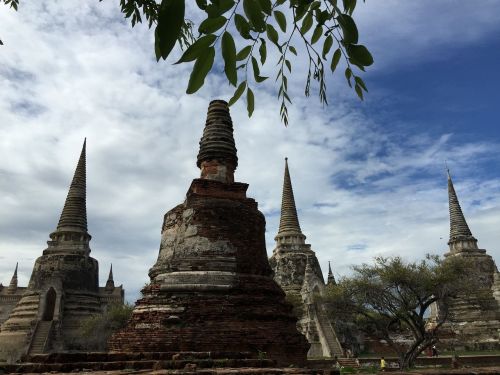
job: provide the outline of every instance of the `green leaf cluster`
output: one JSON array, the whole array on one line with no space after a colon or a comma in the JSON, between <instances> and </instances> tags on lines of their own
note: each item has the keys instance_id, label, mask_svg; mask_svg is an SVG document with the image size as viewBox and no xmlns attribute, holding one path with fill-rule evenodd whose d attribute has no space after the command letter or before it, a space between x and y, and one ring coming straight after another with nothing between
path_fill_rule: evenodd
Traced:
<instances>
[{"instance_id":1,"label":"green leaf cluster","mask_svg":"<svg viewBox=\"0 0 500 375\"><path fill-rule=\"evenodd\" d=\"M18 10L19 2L19 0L3 0L3 3L16 11Z\"/></svg>"},{"instance_id":2,"label":"green leaf cluster","mask_svg":"<svg viewBox=\"0 0 500 375\"><path fill-rule=\"evenodd\" d=\"M145 20L150 28L154 28L154 49L157 60L168 58L177 44L184 51L177 63L193 63L186 93L191 94L196 92L204 85L206 77L215 68L217 59L222 59L226 81L236 89L229 103L233 104L246 93L248 115L251 116L255 108L255 98L252 87L266 81L268 77L260 73L271 55L269 49L274 48L278 53L278 60L270 63L275 66L278 97L281 102L280 112L283 123L288 124L288 105L292 102L288 92L288 81L295 59L301 54L306 55L309 61L304 93L308 97L312 89L317 88L320 103L327 104L326 65L333 74L343 60L346 66L344 71L347 82L362 100L367 90L367 86L356 69L362 72L375 61L366 47L359 43L360 35L353 16L357 4L356 0L322 0L196 0L196 7L192 8L201 12L201 21L195 26L191 19L200 19L199 15L186 14L186 0L120 0L121 13L130 20L132 27ZM16 10L20 0L0 0ZM197 30L198 36L193 36L193 29Z\"/></svg>"},{"instance_id":3,"label":"green leaf cluster","mask_svg":"<svg viewBox=\"0 0 500 375\"><path fill-rule=\"evenodd\" d=\"M309 70L306 75L305 96L310 95L313 81L317 82L319 98L322 103L328 104L325 70L325 63L330 66L331 73L335 72L343 59L346 66L344 71L347 82L362 100L368 88L356 69L362 71L373 64L373 57L366 47L359 43L359 33L353 15L357 4L357 0L343 0L340 5L337 0L196 0L197 7L204 15L197 29L199 35L194 38L190 32L192 25L185 14L185 0L162 0L158 6L156 19L151 0L122 0L122 13L132 18L132 25L140 21L140 11L147 15L146 19L156 21L155 36L155 48L157 59L167 59L177 41L185 51L177 63L194 62L186 93L195 93L203 86L208 73L214 69L216 59L221 58L224 66L224 72L228 83L236 88L228 103L232 105L246 93L247 110L250 117L255 110L255 98L252 87L268 80L261 72L270 55L269 48L275 48L278 52L276 79L278 87L278 97L281 102L280 112L283 123L288 124L288 105L292 102L288 92L288 79L299 53L306 54L309 60ZM298 40L303 44L298 47L293 44Z\"/></svg>"},{"instance_id":4,"label":"green leaf cluster","mask_svg":"<svg viewBox=\"0 0 500 375\"><path fill-rule=\"evenodd\" d=\"M205 79L214 66L219 50L228 83L236 88L228 103L232 105L246 93L248 115L251 116L255 108L255 97L251 86L265 82L268 78L260 73L268 59L270 45L279 52L276 76L281 118L285 125L289 123L288 106L292 101L288 93L288 78L292 71L294 59L301 53L307 55L309 62L304 94L310 96L313 81L317 82L317 86L320 102L328 104L325 71L325 62L330 66L330 70L333 74L343 59L346 65L344 74L349 85L362 100L367 90L366 84L355 69L362 71L373 64L373 57L366 47L359 43L359 32L353 16L357 4L357 0L343 0L341 5L337 0L196 0L197 7L204 15L197 29L199 34L195 39L191 32L192 24L185 17L185 0L162 0L155 13L151 0L121 0L122 10L126 17L132 17L132 25L141 21L140 12L144 13L150 24L156 22L155 35L155 50L157 59L166 59L177 42L186 49L177 63L194 62L186 92L190 94L197 92L204 85ZM299 47L292 45L298 40L303 44Z\"/></svg>"},{"instance_id":5,"label":"green leaf cluster","mask_svg":"<svg viewBox=\"0 0 500 375\"><path fill-rule=\"evenodd\" d=\"M16 11L18 10L19 2L19 0L1 0L4 4L9 6L10 8L15 10ZM4 44L0 38L0 46Z\"/></svg>"}]
</instances>

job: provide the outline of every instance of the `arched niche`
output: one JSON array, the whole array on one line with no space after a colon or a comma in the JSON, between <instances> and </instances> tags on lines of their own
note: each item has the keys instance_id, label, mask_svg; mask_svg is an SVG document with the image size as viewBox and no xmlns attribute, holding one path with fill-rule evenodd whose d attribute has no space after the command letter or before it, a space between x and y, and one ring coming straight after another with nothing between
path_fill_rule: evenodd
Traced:
<instances>
[{"instance_id":1,"label":"arched niche","mask_svg":"<svg viewBox=\"0 0 500 375\"><path fill-rule=\"evenodd\" d=\"M45 298L45 305L44 312L42 318L43 321L52 321L54 318L55 307L56 301L56 296L57 298L56 292L52 286L47 292Z\"/></svg>"}]
</instances>

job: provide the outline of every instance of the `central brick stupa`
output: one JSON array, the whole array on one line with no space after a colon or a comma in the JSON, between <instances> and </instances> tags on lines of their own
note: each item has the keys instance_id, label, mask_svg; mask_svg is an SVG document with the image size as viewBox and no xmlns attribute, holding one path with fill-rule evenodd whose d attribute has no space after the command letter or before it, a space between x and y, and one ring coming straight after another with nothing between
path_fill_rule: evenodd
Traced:
<instances>
[{"instance_id":1,"label":"central brick stupa","mask_svg":"<svg viewBox=\"0 0 500 375\"><path fill-rule=\"evenodd\" d=\"M187 192L185 201L165 214L158 260L149 272L151 282L142 291L143 297L137 301L131 318L126 328L113 336L109 342L110 350L126 352L210 352L216 356L218 352L244 353L253 358L266 358L276 360L278 364L300 364L305 362L309 345L303 335L298 332L291 305L285 302L285 294L273 279L265 248L265 218L257 208L257 202L245 195L249 184L234 182L234 172L238 163L231 119L227 103L220 100L210 102L205 128L200 143L197 165L201 170L201 177L193 180Z\"/></svg>"}]
</instances>

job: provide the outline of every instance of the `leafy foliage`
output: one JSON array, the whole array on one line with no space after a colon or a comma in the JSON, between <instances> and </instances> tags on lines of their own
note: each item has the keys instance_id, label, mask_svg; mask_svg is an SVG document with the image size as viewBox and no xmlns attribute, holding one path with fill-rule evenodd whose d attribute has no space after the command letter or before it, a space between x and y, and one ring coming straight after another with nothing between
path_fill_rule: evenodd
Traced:
<instances>
[{"instance_id":1,"label":"leafy foliage","mask_svg":"<svg viewBox=\"0 0 500 375\"><path fill-rule=\"evenodd\" d=\"M377 257L373 265L364 264L354 267L354 276L340 280L337 285L329 286L326 299L336 319L355 322L358 328L370 336L385 340L399 357L401 368L407 369L421 352L436 342L438 330L447 319L449 302L454 298L465 295L476 288L476 277L473 265L460 257L450 257L443 261L438 256L429 256L420 262L405 263L400 257L389 258ZM439 313L432 322L427 319L428 312L432 304L439 305ZM413 342L407 347L394 339L396 335L412 336Z\"/></svg>"},{"instance_id":2,"label":"leafy foliage","mask_svg":"<svg viewBox=\"0 0 500 375\"><path fill-rule=\"evenodd\" d=\"M112 305L102 314L92 316L82 321L80 329L81 338L77 345L80 349L91 350L98 350L102 351L107 349L107 342L113 333L125 326L133 311L133 306L128 304L123 305L119 304Z\"/></svg>"},{"instance_id":3,"label":"leafy foliage","mask_svg":"<svg viewBox=\"0 0 500 375\"><path fill-rule=\"evenodd\" d=\"M19 2L19 0L0 0L0 4L2 1L5 5L9 5L8 6L16 11L18 10ZM1 39L0 40L0 45L3 45L3 43Z\"/></svg>"},{"instance_id":4,"label":"leafy foliage","mask_svg":"<svg viewBox=\"0 0 500 375\"><path fill-rule=\"evenodd\" d=\"M281 103L280 113L283 122L288 125L288 104L292 102L288 92L288 79L292 71L292 60L298 56L298 50L293 44L297 38L302 44L302 50L307 54L309 62L304 95L310 96L312 80L317 82L320 102L327 104L327 97L325 73L325 62L331 61L330 66L333 74L343 55L347 64L345 75L349 84L362 100L367 88L362 78L355 74L353 68L363 70L373 63L373 58L365 46L358 44L359 34L352 16L357 1L344 0L342 11L335 0L321 1L295 0L237 0L197 0L197 7L205 13L205 18L198 29L200 34L196 40L185 52L180 62L191 61L186 57L195 55L199 60L212 55L212 50L220 40L224 69L228 82L236 88L233 97L228 101L232 106L246 91L247 109L250 117L256 105L251 85L264 82L268 77L262 76L260 72L267 59L269 46L273 46L278 53L276 80L278 87L278 97ZM201 87L208 72L207 66L213 67L213 63L206 65L195 62L188 87L188 93L194 92ZM165 58L165 54L161 51L156 55ZM197 43L200 39L210 43ZM338 48L332 49L335 44Z\"/></svg>"},{"instance_id":5,"label":"leafy foliage","mask_svg":"<svg viewBox=\"0 0 500 375\"><path fill-rule=\"evenodd\" d=\"M355 70L363 71L373 63L373 58L367 48L359 43L359 32L352 16L357 4L355 0L329 0L196 0L196 7L186 6L186 0L120 0L121 13L130 20L132 27L144 20L151 29L154 25L155 44L154 48L157 60L166 59L177 43L185 51L178 63L194 62L186 92L190 94L198 91L203 85L206 77L213 68L217 50L221 51L225 74L229 84L235 87L235 91L228 103L233 104L246 92L248 116L252 116L255 106L255 100L251 86L265 82L269 77L262 76L260 72L267 60L270 45L277 52L276 77L281 118L285 125L289 123L288 106L291 102L288 89L288 79L292 71L292 64L301 52L308 56L308 68L305 85L305 95L310 96L312 80L316 82L320 102L327 105L326 64L334 73L342 57L346 64L344 74L349 85L362 100L367 86ZM188 17L187 11L197 12L201 14L202 20L197 28L198 36L193 35L194 24ZM1 0L6 4L17 10L19 0ZM297 41L302 47L294 47Z\"/></svg>"},{"instance_id":6,"label":"leafy foliage","mask_svg":"<svg viewBox=\"0 0 500 375\"><path fill-rule=\"evenodd\" d=\"M6 5L10 6L12 8L16 11L18 10L19 2L19 0L3 0L3 3Z\"/></svg>"}]
</instances>

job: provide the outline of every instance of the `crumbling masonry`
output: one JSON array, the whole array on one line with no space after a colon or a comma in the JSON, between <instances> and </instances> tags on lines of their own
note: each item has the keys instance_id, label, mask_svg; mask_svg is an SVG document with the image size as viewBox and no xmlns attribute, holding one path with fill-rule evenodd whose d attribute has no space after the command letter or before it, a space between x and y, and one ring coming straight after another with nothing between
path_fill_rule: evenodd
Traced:
<instances>
[{"instance_id":1,"label":"crumbling masonry","mask_svg":"<svg viewBox=\"0 0 500 375\"><path fill-rule=\"evenodd\" d=\"M448 319L441 328L440 342L443 347L456 350L483 350L500 348L500 287L499 274L493 258L486 253L486 249L478 249L477 240L472 234L463 214L451 177L448 172L448 187L450 222L450 229L449 250L444 257L461 257L470 260L475 266L480 287L472 295L456 298L450 305ZM431 320L436 314L440 314L439 306L433 306Z\"/></svg>"},{"instance_id":2,"label":"crumbling masonry","mask_svg":"<svg viewBox=\"0 0 500 375\"><path fill-rule=\"evenodd\" d=\"M33 354L51 351L63 351L79 347L80 325L84 318L100 313L112 303L123 303L124 293L122 286L115 287L111 272L105 287L98 287L98 261L91 257L89 244L91 237L87 229L86 198L86 146L85 141L76 170L56 230L51 234L47 249L43 250L43 255L36 260L28 286L23 288L17 286L17 269L8 288L0 287L0 304L2 323L0 330L0 360L15 355Z\"/></svg>"},{"instance_id":3,"label":"crumbling masonry","mask_svg":"<svg viewBox=\"0 0 500 375\"><path fill-rule=\"evenodd\" d=\"M137 301L131 318L126 328L114 335L108 344L112 350L126 352L209 352L216 357L218 352L240 352L251 358L265 357L287 365L304 363L309 346L306 340L296 329L296 322L291 305L285 302L285 294L272 278L272 272L267 259L265 244L265 219L254 200L246 197L247 184L234 182L234 174L238 161L233 135L233 128L227 102L217 100L210 103L196 165L201 169L201 177L193 180L187 192L185 201L165 214L157 263L149 270L150 284L143 289L143 297Z\"/></svg>"},{"instance_id":4,"label":"crumbling masonry","mask_svg":"<svg viewBox=\"0 0 500 375\"><path fill-rule=\"evenodd\" d=\"M302 233L299 223L287 160L285 158L285 167L280 222L278 233L275 238L276 246L270 259L270 264L274 272L274 278L283 289L290 300L294 302L296 306L295 310L299 318L297 327L307 338L311 346L308 352L308 357L343 357L343 351L324 305L315 296L323 295L325 287L323 276L318 260L310 245L305 243L306 236ZM329 266L328 282L335 283L333 275Z\"/></svg>"}]
</instances>

